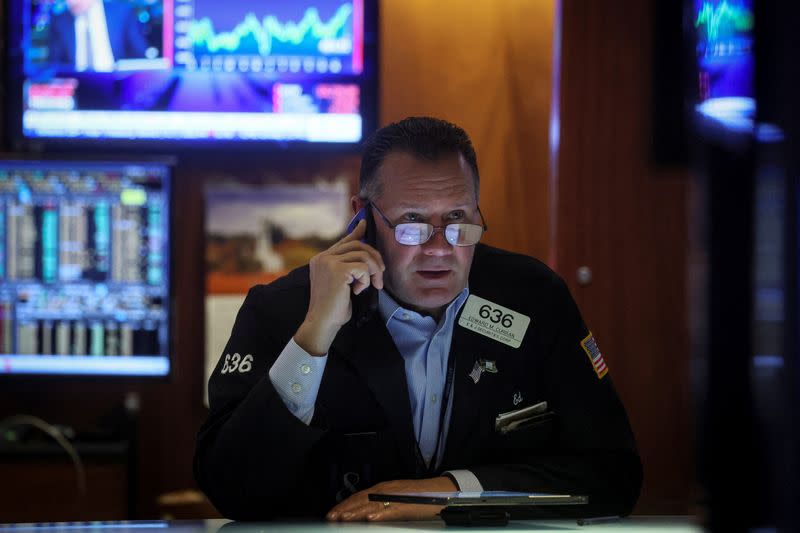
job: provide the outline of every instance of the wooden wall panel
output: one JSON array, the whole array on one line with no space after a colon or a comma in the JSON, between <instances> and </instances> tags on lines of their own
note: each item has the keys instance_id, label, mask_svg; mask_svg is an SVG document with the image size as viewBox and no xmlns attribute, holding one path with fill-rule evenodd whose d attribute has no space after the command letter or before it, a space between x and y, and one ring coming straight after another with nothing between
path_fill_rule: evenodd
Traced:
<instances>
[{"instance_id":1,"label":"wooden wall panel","mask_svg":"<svg viewBox=\"0 0 800 533\"><path fill-rule=\"evenodd\" d=\"M411 115L432 115L455 122L468 131L476 148L481 176L481 207L490 228L485 242L545 259L549 244L548 163L548 129L552 79L553 1L477 0L466 4L460 0L386 0L381 3L381 35L383 42L381 53L381 120L384 124Z\"/></svg>"},{"instance_id":2,"label":"wooden wall panel","mask_svg":"<svg viewBox=\"0 0 800 533\"><path fill-rule=\"evenodd\" d=\"M687 224L688 178L686 171L655 168L650 161L650 93L652 26L650 2L631 0L604 2L562 1L561 133L558 171L557 240L553 243L557 269L566 279L610 366L612 376L631 417L645 467L644 489L636 512L686 513L694 477L692 411L689 383L689 352L687 278L688 229ZM594 280L586 287L576 283L576 270L581 266L590 266Z\"/></svg>"}]
</instances>

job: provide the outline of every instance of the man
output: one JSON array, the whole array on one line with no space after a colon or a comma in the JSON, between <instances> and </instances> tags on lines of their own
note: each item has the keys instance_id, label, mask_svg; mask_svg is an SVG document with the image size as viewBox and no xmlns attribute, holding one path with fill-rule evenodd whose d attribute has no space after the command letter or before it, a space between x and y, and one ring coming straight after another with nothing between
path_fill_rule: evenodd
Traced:
<instances>
[{"instance_id":1,"label":"man","mask_svg":"<svg viewBox=\"0 0 800 533\"><path fill-rule=\"evenodd\" d=\"M253 287L241 308L230 339L209 384L210 416L198 435L194 472L200 485L224 516L239 519L261 519L284 515L324 516L329 520L402 520L434 518L440 506L369 502L369 492L506 490L587 494L591 504L562 511L574 515L621 515L630 513L641 487L641 466L625 411L615 392L601 355L562 280L538 260L477 244L485 228L478 206L479 178L475 152L464 130L434 118L409 118L379 130L367 144L361 166L359 195L352 198L352 208L366 215L355 230L301 268L267 286ZM505 433L495 429L497 415L545 402L548 413ZM360 300L377 288L377 307L374 312ZM374 235L361 242L369 222L374 224Z\"/></svg>"},{"instance_id":2,"label":"man","mask_svg":"<svg viewBox=\"0 0 800 533\"><path fill-rule=\"evenodd\" d=\"M102 0L66 0L67 10L53 13L50 24L49 57L51 64L68 64L77 71L89 70L107 72L114 71L116 60L131 58L144 58L147 47L147 43L142 33L141 25L131 4L126 0L114 0L106 2Z\"/></svg>"}]
</instances>

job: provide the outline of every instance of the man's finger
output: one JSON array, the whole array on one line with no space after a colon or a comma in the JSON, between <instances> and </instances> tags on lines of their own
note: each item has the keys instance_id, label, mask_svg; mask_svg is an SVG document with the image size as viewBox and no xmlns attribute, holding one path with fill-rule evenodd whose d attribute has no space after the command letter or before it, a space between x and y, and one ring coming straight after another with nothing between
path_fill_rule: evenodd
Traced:
<instances>
[{"instance_id":1,"label":"man's finger","mask_svg":"<svg viewBox=\"0 0 800 533\"><path fill-rule=\"evenodd\" d=\"M367 498L365 494L362 494L363 491L359 491L339 503L330 510L326 516L326 519L331 520L342 520L344 514L351 514L360 507Z\"/></svg>"},{"instance_id":2,"label":"man's finger","mask_svg":"<svg viewBox=\"0 0 800 533\"><path fill-rule=\"evenodd\" d=\"M363 251L369 253L378 264L385 270L385 264L381 255L375 247L359 241L339 242L327 250L330 255L345 255L355 251Z\"/></svg>"},{"instance_id":3,"label":"man's finger","mask_svg":"<svg viewBox=\"0 0 800 533\"><path fill-rule=\"evenodd\" d=\"M371 285L380 290L384 288L383 273L380 269L374 272L358 270L354 270L350 272L352 280L350 284L354 294L358 295L360 293Z\"/></svg>"},{"instance_id":4,"label":"man's finger","mask_svg":"<svg viewBox=\"0 0 800 533\"><path fill-rule=\"evenodd\" d=\"M344 243L352 241L359 240L364 236L366 229L366 221L362 219L358 222L356 226L352 232L346 235L337 242L339 243Z\"/></svg>"},{"instance_id":5,"label":"man's finger","mask_svg":"<svg viewBox=\"0 0 800 533\"><path fill-rule=\"evenodd\" d=\"M380 289L384 289L383 272L379 271L371 275L371 283L375 288Z\"/></svg>"},{"instance_id":6,"label":"man's finger","mask_svg":"<svg viewBox=\"0 0 800 533\"><path fill-rule=\"evenodd\" d=\"M350 284L353 292L356 296L371 285L371 277L368 270L359 268L351 270L350 275L352 280Z\"/></svg>"},{"instance_id":7,"label":"man's finger","mask_svg":"<svg viewBox=\"0 0 800 533\"><path fill-rule=\"evenodd\" d=\"M355 507L346 509L339 513L339 520L344 521L365 521L370 519L369 516L378 515L381 513L383 506L380 502L364 501L358 501L359 505Z\"/></svg>"},{"instance_id":8,"label":"man's finger","mask_svg":"<svg viewBox=\"0 0 800 533\"><path fill-rule=\"evenodd\" d=\"M356 521L391 520L398 510L397 505L393 503L388 505L386 502L377 502L369 500L368 495L374 489L368 489L357 492L335 506L331 510L326 516L327 520L340 521ZM401 503L400 508L404 507Z\"/></svg>"},{"instance_id":9,"label":"man's finger","mask_svg":"<svg viewBox=\"0 0 800 533\"><path fill-rule=\"evenodd\" d=\"M391 520L396 514L399 508L396 504L388 502L372 502L379 504L379 507L365 516L368 521L378 521Z\"/></svg>"},{"instance_id":10,"label":"man's finger","mask_svg":"<svg viewBox=\"0 0 800 533\"><path fill-rule=\"evenodd\" d=\"M353 264L366 265L370 275L383 271L383 266L380 261L376 261L375 257L366 250L362 249L352 251L337 257L342 263Z\"/></svg>"}]
</instances>

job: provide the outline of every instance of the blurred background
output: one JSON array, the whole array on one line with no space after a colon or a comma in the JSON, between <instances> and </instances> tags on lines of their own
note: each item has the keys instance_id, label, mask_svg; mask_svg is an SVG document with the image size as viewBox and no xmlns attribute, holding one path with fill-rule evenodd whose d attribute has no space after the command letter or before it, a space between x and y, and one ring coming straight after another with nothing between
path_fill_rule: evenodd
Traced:
<instances>
[{"instance_id":1,"label":"blurred background","mask_svg":"<svg viewBox=\"0 0 800 533\"><path fill-rule=\"evenodd\" d=\"M0 522L216 516L192 480L191 465L195 433L207 414L206 379L219 358L246 290L301 265L340 236L351 214L348 200L357 187L360 141L377 127L410 115L433 115L459 124L472 136L481 169L481 208L489 226L485 243L541 258L565 278L599 344L635 431L646 473L636 514L696 515L705 525L723 531L730 520L749 526L796 524L791 512L798 486L798 173L797 36L791 26L799 8L762 0L620 0L612 3L571 0L405 0L234 1L174 0L2 0L2 156L0 175ZM105 10L105 28L94 27L92 13L99 1Z\"/></svg>"}]
</instances>

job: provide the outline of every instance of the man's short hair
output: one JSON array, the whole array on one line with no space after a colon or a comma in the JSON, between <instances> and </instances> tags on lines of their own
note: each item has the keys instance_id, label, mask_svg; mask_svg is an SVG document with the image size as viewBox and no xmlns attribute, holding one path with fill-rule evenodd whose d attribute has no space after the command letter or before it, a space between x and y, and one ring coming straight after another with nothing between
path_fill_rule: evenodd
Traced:
<instances>
[{"instance_id":1,"label":"man's short hair","mask_svg":"<svg viewBox=\"0 0 800 533\"><path fill-rule=\"evenodd\" d=\"M476 153L467 133L460 127L444 120L431 117L409 117L379 129L365 142L360 170L359 185L359 195L362 199L373 201L382 193L382 185L377 178L378 171L388 155L393 152L404 152L419 158L434 161L443 156L461 154L473 172L476 199L479 192L479 176Z\"/></svg>"}]
</instances>

